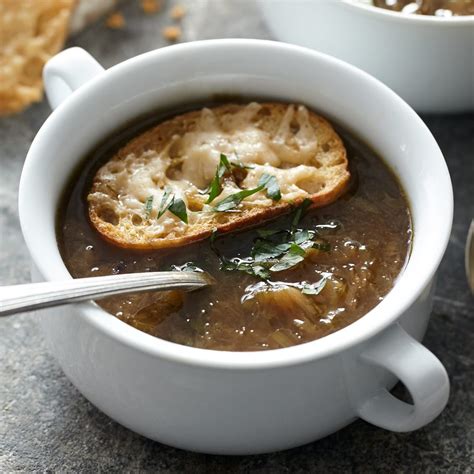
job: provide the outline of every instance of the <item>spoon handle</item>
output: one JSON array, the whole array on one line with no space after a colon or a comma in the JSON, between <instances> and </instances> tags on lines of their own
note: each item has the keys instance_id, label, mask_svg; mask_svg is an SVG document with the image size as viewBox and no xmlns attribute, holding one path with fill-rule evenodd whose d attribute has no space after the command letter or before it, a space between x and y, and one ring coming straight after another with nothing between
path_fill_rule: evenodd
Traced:
<instances>
[{"instance_id":1,"label":"spoon handle","mask_svg":"<svg viewBox=\"0 0 474 474\"><path fill-rule=\"evenodd\" d=\"M167 272L152 272L93 277L17 285L0 287L0 316L5 316L17 313L93 299L98 299L117 294L155 290L163 291L178 289L190 291L204 287L211 283L210 276L203 272L184 272L171 271Z\"/></svg>"}]
</instances>

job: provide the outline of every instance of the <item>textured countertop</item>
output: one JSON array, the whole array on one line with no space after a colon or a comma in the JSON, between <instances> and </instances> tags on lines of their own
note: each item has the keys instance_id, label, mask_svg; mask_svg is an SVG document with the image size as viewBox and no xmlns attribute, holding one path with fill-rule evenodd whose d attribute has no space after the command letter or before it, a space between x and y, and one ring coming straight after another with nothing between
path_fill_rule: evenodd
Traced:
<instances>
[{"instance_id":1,"label":"textured countertop","mask_svg":"<svg viewBox=\"0 0 474 474\"><path fill-rule=\"evenodd\" d=\"M424 343L446 366L453 387L449 404L439 418L423 429L407 434L394 434L359 421L323 440L286 452L248 457L227 457L203 455L177 450L146 439L118 425L84 399L65 377L45 346L33 313L0 320L0 472L25 471L109 472L118 471L190 472L263 472L471 472L474 465L474 303L464 276L463 253L468 224L474 215L474 115L466 115L422 117L438 141L447 161L453 181L456 205L453 230L447 253L441 266L432 319ZM17 189L25 155L35 134L50 112L44 102L15 117L0 120L0 284L11 284L29 281L29 258L21 235L17 212ZM165 11L155 16L144 16L134 0L125 7L126 28L119 31L109 30L97 23L69 42L86 48L106 67L143 52L166 45L160 34L162 26L171 23L167 16L171 1ZM188 13L183 22L184 40L231 37L272 38L251 0L190 0L179 2L187 7Z\"/></svg>"}]
</instances>

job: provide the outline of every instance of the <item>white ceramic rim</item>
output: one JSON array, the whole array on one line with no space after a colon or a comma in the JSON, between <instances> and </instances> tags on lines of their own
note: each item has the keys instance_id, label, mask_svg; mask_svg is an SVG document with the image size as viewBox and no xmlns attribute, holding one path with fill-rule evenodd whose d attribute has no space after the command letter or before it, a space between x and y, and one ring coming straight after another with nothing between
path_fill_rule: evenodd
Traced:
<instances>
[{"instance_id":1,"label":"white ceramic rim","mask_svg":"<svg viewBox=\"0 0 474 474\"><path fill-rule=\"evenodd\" d=\"M369 4L367 4L359 0L340 0L349 7L365 10L369 14L375 16L379 16L387 20L406 24L411 23L421 25L429 25L439 27L454 27L460 24L474 24L474 15L470 15L446 17L439 17L432 15L405 14L385 9Z\"/></svg>"},{"instance_id":2,"label":"white ceramic rim","mask_svg":"<svg viewBox=\"0 0 474 474\"><path fill-rule=\"evenodd\" d=\"M76 304L76 317L83 318L98 331L122 344L155 357L188 365L235 370L256 370L281 367L305 363L340 352L371 338L397 320L414 302L432 279L444 254L450 235L453 212L453 200L450 176L443 156L429 130L413 109L384 84L358 68L333 57L302 47L273 41L240 39L198 41L176 45L148 52L117 64L81 87L49 116L35 138L28 153L20 182L19 203L20 222L27 246L38 270L46 280L58 280L71 277L61 258L62 268L55 272L42 257L42 250L34 232L28 230L26 224L29 212L28 195L36 187L31 156L47 148L49 124L60 120L62 114L73 113L76 104L88 95L89 89L116 79L140 63L153 62L156 56L172 55L189 52L199 48L252 47L257 46L284 49L290 54L311 56L321 61L330 62L337 67L347 69L371 83L371 87L382 89L381 93L390 94L398 107L403 108L408 118L420 129L420 133L428 134L437 154L436 158L439 162L442 186L447 189L444 213L440 210L439 220L433 224L433 234L437 236L435 249L430 263L420 270L420 276L409 294L404 294L396 300L390 295L403 279L403 272L396 284L383 301L361 318L348 326L318 340L290 347L265 351L241 352L219 351L189 347L163 340L140 331L128 325L91 302ZM63 186L70 177L66 176ZM60 253L56 242L56 251Z\"/></svg>"}]
</instances>

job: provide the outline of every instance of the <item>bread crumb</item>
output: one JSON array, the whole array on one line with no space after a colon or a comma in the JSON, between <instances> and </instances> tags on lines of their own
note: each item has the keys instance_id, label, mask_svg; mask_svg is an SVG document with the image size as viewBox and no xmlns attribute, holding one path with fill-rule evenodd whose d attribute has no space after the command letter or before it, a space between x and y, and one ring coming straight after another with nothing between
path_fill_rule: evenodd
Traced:
<instances>
[{"instance_id":1,"label":"bread crumb","mask_svg":"<svg viewBox=\"0 0 474 474\"><path fill-rule=\"evenodd\" d=\"M125 19L122 13L118 12L113 13L107 17L106 21L106 25L108 28L115 29L122 29L125 25Z\"/></svg>"},{"instance_id":2,"label":"bread crumb","mask_svg":"<svg viewBox=\"0 0 474 474\"><path fill-rule=\"evenodd\" d=\"M181 36L182 32L180 27L176 26L168 26L162 29L162 36L169 41L178 41Z\"/></svg>"},{"instance_id":3,"label":"bread crumb","mask_svg":"<svg viewBox=\"0 0 474 474\"><path fill-rule=\"evenodd\" d=\"M162 9L163 5L163 1L161 0L141 0L141 7L143 11L147 14L153 14L158 12Z\"/></svg>"},{"instance_id":4,"label":"bread crumb","mask_svg":"<svg viewBox=\"0 0 474 474\"><path fill-rule=\"evenodd\" d=\"M181 5L177 4L171 9L170 14L170 18L174 20L180 20L185 16L186 12L185 8Z\"/></svg>"}]
</instances>

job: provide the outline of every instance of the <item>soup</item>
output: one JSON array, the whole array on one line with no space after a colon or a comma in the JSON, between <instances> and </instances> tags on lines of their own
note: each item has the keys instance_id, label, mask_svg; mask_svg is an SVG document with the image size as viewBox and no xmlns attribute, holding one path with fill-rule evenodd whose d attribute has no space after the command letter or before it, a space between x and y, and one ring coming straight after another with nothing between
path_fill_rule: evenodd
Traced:
<instances>
[{"instance_id":1,"label":"soup","mask_svg":"<svg viewBox=\"0 0 474 474\"><path fill-rule=\"evenodd\" d=\"M399 11L405 13L413 13L425 15L433 15L443 17L447 17L455 15L474 15L474 0L418 0L414 1L410 0L372 0L375 6L395 11Z\"/></svg>"},{"instance_id":2,"label":"soup","mask_svg":"<svg viewBox=\"0 0 474 474\"><path fill-rule=\"evenodd\" d=\"M392 288L408 257L412 235L410 213L406 198L395 176L375 153L345 130L337 130L347 151L350 179L341 196L328 205L313 209L307 199L288 207L275 218L263 219L249 227L237 228L232 232L213 233L210 237L175 248L124 248L104 237L91 223L87 199L101 170L114 154L132 140L163 121L163 117L146 120L113 136L91 154L66 191L58 217L57 233L62 257L73 277L82 277L161 270L190 271L205 271L214 277L217 283L205 289L189 293L177 291L143 293L111 297L97 302L101 307L133 327L162 339L187 346L226 351L255 351L281 348L315 340L347 326L363 316L380 302Z\"/></svg>"}]
</instances>

